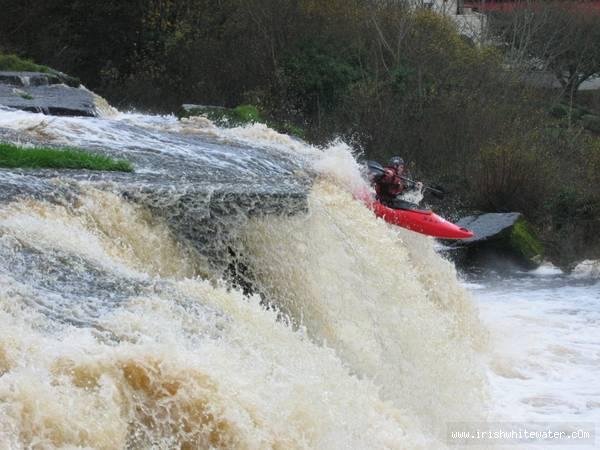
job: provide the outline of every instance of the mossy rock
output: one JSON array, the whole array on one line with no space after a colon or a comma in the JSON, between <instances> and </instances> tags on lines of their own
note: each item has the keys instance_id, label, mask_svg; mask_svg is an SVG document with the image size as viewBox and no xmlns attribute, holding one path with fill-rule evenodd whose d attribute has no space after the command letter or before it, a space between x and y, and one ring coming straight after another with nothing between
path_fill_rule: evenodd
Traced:
<instances>
[{"instance_id":1,"label":"mossy rock","mask_svg":"<svg viewBox=\"0 0 600 450\"><path fill-rule=\"evenodd\" d=\"M542 262L545 251L542 243L536 236L532 229L524 219L520 218L509 231L507 242L511 250L521 258L529 263L525 264L534 267L539 266Z\"/></svg>"},{"instance_id":2,"label":"mossy rock","mask_svg":"<svg viewBox=\"0 0 600 450\"><path fill-rule=\"evenodd\" d=\"M13 54L4 54L0 53L0 71L5 72L27 72L44 74L50 78L55 77L59 83L63 83L71 87L78 88L81 84L80 80L76 78L44 65L37 64L29 59L23 58Z\"/></svg>"},{"instance_id":3,"label":"mossy rock","mask_svg":"<svg viewBox=\"0 0 600 450\"><path fill-rule=\"evenodd\" d=\"M545 251L541 242L536 236L532 228L523 218L519 218L511 227L507 228L497 235L483 242L479 246L481 251L489 254L490 252L510 260L522 267L526 269L536 269L543 261Z\"/></svg>"},{"instance_id":4,"label":"mossy rock","mask_svg":"<svg viewBox=\"0 0 600 450\"><path fill-rule=\"evenodd\" d=\"M235 108L227 108L218 106L202 105L183 105L182 110L178 115L179 119L197 116L203 116L209 119L219 126L228 127L233 127L253 123L265 123L257 108L252 105L240 105Z\"/></svg>"},{"instance_id":5,"label":"mossy rock","mask_svg":"<svg viewBox=\"0 0 600 450\"><path fill-rule=\"evenodd\" d=\"M258 110L255 106L251 105L240 105L232 110L232 119L237 120L242 123L249 123L264 122Z\"/></svg>"},{"instance_id":6,"label":"mossy rock","mask_svg":"<svg viewBox=\"0 0 600 450\"><path fill-rule=\"evenodd\" d=\"M286 121L270 120L266 120L255 106L251 105L240 105L235 108L227 108L219 106L184 104L178 114L178 119L200 116L207 118L220 127L235 127L255 123L262 123L275 130L301 139L305 139L306 134L303 128L293 123Z\"/></svg>"},{"instance_id":7,"label":"mossy rock","mask_svg":"<svg viewBox=\"0 0 600 450\"><path fill-rule=\"evenodd\" d=\"M18 57L17 55L11 54L4 54L0 53L0 71L23 72L32 72L49 73L52 71L49 67L37 64L32 61L28 59Z\"/></svg>"},{"instance_id":8,"label":"mossy rock","mask_svg":"<svg viewBox=\"0 0 600 450\"><path fill-rule=\"evenodd\" d=\"M289 122L284 122L280 123L269 123L269 127L276 129L278 132L288 134L288 135L297 137L301 139L305 139L306 135L305 130L299 126Z\"/></svg>"},{"instance_id":9,"label":"mossy rock","mask_svg":"<svg viewBox=\"0 0 600 450\"><path fill-rule=\"evenodd\" d=\"M469 229L475 232L475 237L457 243L465 249L466 266L486 266L501 260L511 261L517 265L527 269L537 268L543 260L544 254L544 248L541 242L537 237L534 230L519 213L489 213L466 217L457 222L458 225Z\"/></svg>"}]
</instances>

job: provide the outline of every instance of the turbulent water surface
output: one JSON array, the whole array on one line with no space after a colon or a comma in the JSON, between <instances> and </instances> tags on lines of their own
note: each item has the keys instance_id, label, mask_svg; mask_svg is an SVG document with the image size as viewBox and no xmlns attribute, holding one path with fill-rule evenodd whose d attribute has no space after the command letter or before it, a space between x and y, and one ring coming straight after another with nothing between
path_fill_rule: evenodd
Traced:
<instances>
[{"instance_id":1,"label":"turbulent water surface","mask_svg":"<svg viewBox=\"0 0 600 450\"><path fill-rule=\"evenodd\" d=\"M0 204L0 449L92 448L355 449L443 448L448 445L447 423L502 420L519 414L519 420L550 419L565 420L578 413L588 420L598 419L599 401L595 369L599 357L597 284L589 280L549 281L531 276L500 283L488 280L466 283L459 281L453 265L437 255L432 239L378 221L352 194L366 187L350 148L340 141L320 150L259 125L223 130L202 119L179 122L173 118L118 113L102 119L54 118L3 109L0 113L0 132L4 140L79 145L133 160L141 183L160 175L160 197L167 202L184 179L189 196L204 193L207 186L251 186L254 192L281 185L281 203L306 192L301 212L284 215L278 210L256 215L251 204L239 209L240 220L226 222L227 233L207 233L205 228L191 228L185 214L166 215L108 185L90 181L89 175L57 179L46 173L1 171L0 181L8 193ZM230 265L213 265L207 247L223 246L231 258ZM231 190L231 205L246 189ZM573 381L555 379L552 375L560 370ZM311 179L310 189L304 192L307 173ZM213 208L208 219L221 220ZM138 184L135 178L113 182Z\"/></svg>"},{"instance_id":2,"label":"turbulent water surface","mask_svg":"<svg viewBox=\"0 0 600 450\"><path fill-rule=\"evenodd\" d=\"M493 400L491 404L499 420L584 423L595 424L600 422L600 335L600 261L567 275L555 268L543 267L533 272L517 274L507 277L489 276L470 284L479 305L480 315L490 331L491 339L490 351L487 355Z\"/></svg>"}]
</instances>

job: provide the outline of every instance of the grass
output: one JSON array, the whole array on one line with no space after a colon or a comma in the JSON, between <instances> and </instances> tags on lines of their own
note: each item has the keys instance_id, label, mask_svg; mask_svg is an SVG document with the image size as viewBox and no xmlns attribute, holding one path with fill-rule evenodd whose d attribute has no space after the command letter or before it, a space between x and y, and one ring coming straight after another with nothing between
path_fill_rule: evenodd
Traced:
<instances>
[{"instance_id":1,"label":"grass","mask_svg":"<svg viewBox=\"0 0 600 450\"><path fill-rule=\"evenodd\" d=\"M33 148L24 148L11 144L0 144L0 167L5 168L27 168L38 169L42 168L65 169L84 169L106 171L112 171L133 172L133 167L129 161L121 160L116 160L108 157L92 154L79 149L70 148L60 149L39 147Z\"/></svg>"},{"instance_id":2,"label":"grass","mask_svg":"<svg viewBox=\"0 0 600 450\"><path fill-rule=\"evenodd\" d=\"M0 71L35 72L39 72L48 73L52 70L46 66L36 64L32 61L28 59L24 59L12 54L0 54Z\"/></svg>"},{"instance_id":3,"label":"grass","mask_svg":"<svg viewBox=\"0 0 600 450\"><path fill-rule=\"evenodd\" d=\"M59 80L71 87L78 88L81 83L79 79L62 73L46 66L37 64L32 61L13 54L6 54L0 53L0 71L19 72L39 72L44 73L58 77Z\"/></svg>"}]
</instances>

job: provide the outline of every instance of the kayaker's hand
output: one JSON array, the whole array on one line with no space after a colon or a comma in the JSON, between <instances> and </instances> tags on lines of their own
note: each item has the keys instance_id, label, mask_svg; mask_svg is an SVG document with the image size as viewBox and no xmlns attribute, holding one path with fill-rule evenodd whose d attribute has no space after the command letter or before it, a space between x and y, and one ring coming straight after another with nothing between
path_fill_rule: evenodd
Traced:
<instances>
[{"instance_id":1,"label":"kayaker's hand","mask_svg":"<svg viewBox=\"0 0 600 450\"><path fill-rule=\"evenodd\" d=\"M423 183L421 182L417 182L416 185L417 188L420 192L423 188Z\"/></svg>"}]
</instances>

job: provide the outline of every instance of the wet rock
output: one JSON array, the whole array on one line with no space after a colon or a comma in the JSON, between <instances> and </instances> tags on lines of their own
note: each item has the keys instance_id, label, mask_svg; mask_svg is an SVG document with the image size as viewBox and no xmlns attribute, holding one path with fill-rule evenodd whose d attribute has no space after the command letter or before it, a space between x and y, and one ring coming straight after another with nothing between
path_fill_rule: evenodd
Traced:
<instances>
[{"instance_id":1,"label":"wet rock","mask_svg":"<svg viewBox=\"0 0 600 450\"><path fill-rule=\"evenodd\" d=\"M188 242L201 255L205 257L215 272L225 271L230 258L228 252L238 237L238 233L251 218L263 216L287 216L306 212L309 180L286 177L245 184L241 184L235 180L208 180L202 175L188 175L184 178L176 175L144 173L104 172L80 170L32 169L0 169L0 204L31 198L61 204L76 204L83 188L90 187L110 192L143 206L154 216L164 220L180 240Z\"/></svg>"},{"instance_id":2,"label":"wet rock","mask_svg":"<svg viewBox=\"0 0 600 450\"><path fill-rule=\"evenodd\" d=\"M457 225L472 230L476 236L450 245L459 247L457 262L465 266L485 266L511 263L526 269L532 269L537 267L542 263L544 252L543 245L535 235L531 227L522 217L520 213L489 213L465 217L457 222Z\"/></svg>"},{"instance_id":3,"label":"wet rock","mask_svg":"<svg viewBox=\"0 0 600 450\"><path fill-rule=\"evenodd\" d=\"M76 78L70 76L58 71L46 72L27 72L5 71L0 71L0 84L7 84L20 87L37 86L59 84L64 84L68 86L76 88L80 86L80 81Z\"/></svg>"},{"instance_id":4,"label":"wet rock","mask_svg":"<svg viewBox=\"0 0 600 450\"><path fill-rule=\"evenodd\" d=\"M206 117L219 127L234 127L256 123L262 123L281 133L287 134L292 137L304 140L306 136L305 130L297 124L287 121L279 121L262 117L258 109L252 105L241 105L234 108L227 108L219 106L215 106L191 104L183 104L178 114L179 119L182 119L199 116Z\"/></svg>"},{"instance_id":5,"label":"wet rock","mask_svg":"<svg viewBox=\"0 0 600 450\"><path fill-rule=\"evenodd\" d=\"M229 141L223 142L213 137L195 133L178 133L168 129L141 126L125 121L106 122L112 136L126 136L126 144L107 145L96 142L94 134L88 142L84 139L71 143L90 152L132 162L135 173L103 172L85 170L25 169L0 170L0 204L29 197L59 202L69 193L76 203L77 198L88 186L109 191L147 208L151 215L164 220L180 241L184 241L208 259L217 272L227 267L230 258L229 249L233 247L246 222L257 216L302 214L307 208L307 195L313 176L305 171L305 162L293 154L270 148L257 147ZM48 142L45 136L45 126L51 131L53 124L42 125L42 131L26 132L0 128L0 142L60 148L59 144ZM87 122L77 120L74 126ZM10 86L25 91L24 87Z\"/></svg>"},{"instance_id":6,"label":"wet rock","mask_svg":"<svg viewBox=\"0 0 600 450\"><path fill-rule=\"evenodd\" d=\"M56 75L37 72L12 72L2 71L0 74L0 84L5 84L20 87L37 86L57 84L61 83L60 78Z\"/></svg>"},{"instance_id":7,"label":"wet rock","mask_svg":"<svg viewBox=\"0 0 600 450\"><path fill-rule=\"evenodd\" d=\"M234 108L227 108L219 106L188 104L184 104L179 115L180 118L184 118L196 116L203 116L209 119L219 126L238 126L246 124L259 122L264 123L257 108L251 105L241 105Z\"/></svg>"},{"instance_id":8,"label":"wet rock","mask_svg":"<svg viewBox=\"0 0 600 450\"><path fill-rule=\"evenodd\" d=\"M57 74L50 74L31 72L0 72L0 105L32 112L36 112L51 115L96 117L98 114L93 93L83 88L73 87L64 84L66 79Z\"/></svg>"}]
</instances>

